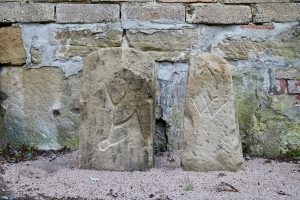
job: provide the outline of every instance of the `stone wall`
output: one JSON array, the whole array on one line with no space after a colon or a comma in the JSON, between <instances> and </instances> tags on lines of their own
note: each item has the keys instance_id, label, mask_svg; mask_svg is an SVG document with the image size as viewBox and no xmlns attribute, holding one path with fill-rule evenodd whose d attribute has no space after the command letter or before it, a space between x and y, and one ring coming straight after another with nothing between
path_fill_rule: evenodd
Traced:
<instances>
[{"instance_id":1,"label":"stone wall","mask_svg":"<svg viewBox=\"0 0 300 200\"><path fill-rule=\"evenodd\" d=\"M2 68L0 81L1 89L7 98L2 104L4 116L4 131L0 136L15 144L38 145L41 149L59 148L65 145L77 148L77 135L79 120L83 61L86 56L99 48L112 47L130 47L147 52L157 63L157 110L156 146L158 150L177 149L182 145L183 129L183 113L187 72L190 56L205 52L221 56L231 63L238 119L245 152L255 155L266 155L274 158L282 153L300 148L300 2L285 0L205 0L136 0L111 1L95 0L0 0L0 64Z\"/></svg>"}]
</instances>

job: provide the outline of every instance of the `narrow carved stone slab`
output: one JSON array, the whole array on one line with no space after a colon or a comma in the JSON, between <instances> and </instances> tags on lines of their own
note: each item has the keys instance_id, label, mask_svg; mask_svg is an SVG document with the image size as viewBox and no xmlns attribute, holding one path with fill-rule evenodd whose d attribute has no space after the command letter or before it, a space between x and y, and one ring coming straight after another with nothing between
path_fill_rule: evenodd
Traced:
<instances>
[{"instance_id":1,"label":"narrow carved stone slab","mask_svg":"<svg viewBox=\"0 0 300 200\"><path fill-rule=\"evenodd\" d=\"M182 156L182 166L184 170L200 171L223 170L236 171L242 166L243 162L241 143L237 121L235 116L234 101L232 82L229 65L227 61L220 57L209 54L202 54L191 58L188 79L184 123L184 139L185 143Z\"/></svg>"},{"instance_id":2,"label":"narrow carved stone slab","mask_svg":"<svg viewBox=\"0 0 300 200\"><path fill-rule=\"evenodd\" d=\"M84 80L82 98L82 118L79 137L79 162L81 168L88 168L101 170L122 171L147 170L151 168L153 164L154 111L155 85L155 63L148 55L142 52L127 48L106 48L97 51L86 57L84 68Z\"/></svg>"}]
</instances>

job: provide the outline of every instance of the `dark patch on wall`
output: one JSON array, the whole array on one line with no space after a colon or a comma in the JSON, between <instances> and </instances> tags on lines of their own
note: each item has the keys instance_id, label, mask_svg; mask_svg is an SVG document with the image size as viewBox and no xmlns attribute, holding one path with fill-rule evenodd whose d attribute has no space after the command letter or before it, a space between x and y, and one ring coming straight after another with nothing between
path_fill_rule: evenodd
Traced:
<instances>
[{"instance_id":1,"label":"dark patch on wall","mask_svg":"<svg viewBox=\"0 0 300 200\"><path fill-rule=\"evenodd\" d=\"M163 152L168 151L168 140L167 131L168 125L166 121L162 119L158 119L156 120L155 129L155 139L154 143L155 153L156 155Z\"/></svg>"}]
</instances>

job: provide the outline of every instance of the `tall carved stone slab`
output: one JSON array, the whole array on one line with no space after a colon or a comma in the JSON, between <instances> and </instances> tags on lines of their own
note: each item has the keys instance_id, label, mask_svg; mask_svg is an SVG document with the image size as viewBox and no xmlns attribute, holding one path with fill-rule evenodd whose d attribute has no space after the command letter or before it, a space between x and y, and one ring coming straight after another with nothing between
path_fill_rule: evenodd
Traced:
<instances>
[{"instance_id":1,"label":"tall carved stone slab","mask_svg":"<svg viewBox=\"0 0 300 200\"><path fill-rule=\"evenodd\" d=\"M146 170L150 169L153 164L153 143L155 119L154 114L155 84L155 63L148 55L140 51L128 48L106 48L97 51L86 57L83 73L84 80L82 98L82 116L79 137L79 162L81 168L86 168L102 170L121 171Z\"/></svg>"},{"instance_id":2,"label":"tall carved stone slab","mask_svg":"<svg viewBox=\"0 0 300 200\"><path fill-rule=\"evenodd\" d=\"M235 114L233 88L230 67L227 61L220 57L205 53L191 58L188 77L186 103L185 107L184 128L184 147L182 155L182 166L184 170L200 171L223 170L235 171L241 168L243 161L241 144L238 126Z\"/></svg>"}]
</instances>

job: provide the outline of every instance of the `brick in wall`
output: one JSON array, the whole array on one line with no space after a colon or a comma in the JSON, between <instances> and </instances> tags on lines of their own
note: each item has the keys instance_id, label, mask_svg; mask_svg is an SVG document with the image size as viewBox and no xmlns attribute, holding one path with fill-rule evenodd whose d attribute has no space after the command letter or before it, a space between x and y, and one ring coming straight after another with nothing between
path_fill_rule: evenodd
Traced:
<instances>
[{"instance_id":1,"label":"brick in wall","mask_svg":"<svg viewBox=\"0 0 300 200\"><path fill-rule=\"evenodd\" d=\"M287 81L288 85L288 93L291 94L300 94L300 80L289 80Z\"/></svg>"},{"instance_id":2,"label":"brick in wall","mask_svg":"<svg viewBox=\"0 0 300 200\"><path fill-rule=\"evenodd\" d=\"M283 22L300 21L300 3L273 3L269 4L256 4L254 7L254 17L253 21L256 23L271 22L269 21L279 22Z\"/></svg>"},{"instance_id":3,"label":"brick in wall","mask_svg":"<svg viewBox=\"0 0 300 200\"><path fill-rule=\"evenodd\" d=\"M212 4L193 4L187 7L186 21L190 23L195 23L216 24L245 24L251 22L252 18L251 10L250 6L234 5Z\"/></svg>"},{"instance_id":4,"label":"brick in wall","mask_svg":"<svg viewBox=\"0 0 300 200\"><path fill-rule=\"evenodd\" d=\"M12 3L0 3L0 23L27 22L49 22L54 21L54 6L53 4L41 3L30 4L26 3L10 2Z\"/></svg>"},{"instance_id":5,"label":"brick in wall","mask_svg":"<svg viewBox=\"0 0 300 200\"><path fill-rule=\"evenodd\" d=\"M119 20L119 16L120 8L118 4L58 4L56 8L56 21L59 23L93 23L108 22L117 21Z\"/></svg>"}]
</instances>

